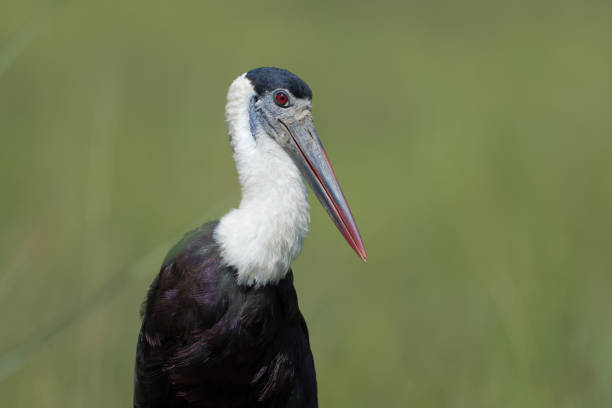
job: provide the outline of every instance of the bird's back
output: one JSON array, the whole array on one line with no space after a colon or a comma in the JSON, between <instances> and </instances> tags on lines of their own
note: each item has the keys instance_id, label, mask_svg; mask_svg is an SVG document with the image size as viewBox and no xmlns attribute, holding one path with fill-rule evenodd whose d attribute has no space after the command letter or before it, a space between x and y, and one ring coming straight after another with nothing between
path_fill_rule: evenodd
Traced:
<instances>
[{"instance_id":1,"label":"bird's back","mask_svg":"<svg viewBox=\"0 0 612 408\"><path fill-rule=\"evenodd\" d=\"M259 287L248 287L237 284L235 268L224 265L213 235L216 222L204 225L188 234L170 251L149 291L143 310L143 322L138 341L135 374L134 406L138 408L170 407L317 407L315 371L305 322L299 310L291 270L278 284Z\"/></svg>"}]
</instances>

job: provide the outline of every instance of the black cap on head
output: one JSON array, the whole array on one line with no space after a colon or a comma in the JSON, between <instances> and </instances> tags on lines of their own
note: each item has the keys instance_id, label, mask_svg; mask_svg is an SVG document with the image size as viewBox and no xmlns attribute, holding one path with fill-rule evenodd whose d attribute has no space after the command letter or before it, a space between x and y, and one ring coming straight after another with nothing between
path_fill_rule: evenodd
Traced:
<instances>
[{"instance_id":1,"label":"black cap on head","mask_svg":"<svg viewBox=\"0 0 612 408\"><path fill-rule=\"evenodd\" d=\"M261 95L267 91L272 91L279 88L288 89L296 98L303 98L312 99L312 94L311 90L307 84L297 76L289 71L283 69L272 67L264 67L251 70L245 75L253 85L257 94Z\"/></svg>"}]
</instances>

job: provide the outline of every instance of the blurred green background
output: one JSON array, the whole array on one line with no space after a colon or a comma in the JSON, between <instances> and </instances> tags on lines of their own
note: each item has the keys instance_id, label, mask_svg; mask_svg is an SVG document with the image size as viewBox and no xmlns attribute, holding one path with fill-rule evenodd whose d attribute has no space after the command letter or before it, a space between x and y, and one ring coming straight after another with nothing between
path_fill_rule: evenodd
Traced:
<instances>
[{"instance_id":1,"label":"blurred green background","mask_svg":"<svg viewBox=\"0 0 612 408\"><path fill-rule=\"evenodd\" d=\"M133 362L139 323L138 309L167 249L189 228L221 215L239 201L239 188L223 119L226 88L237 75L259 65L283 66L297 73L313 87L315 121L363 235L369 257L364 265L346 244L316 200L312 202L311 231L294 269L301 307L310 328L322 407L612 407L612 3L608 1L429 2L387 1L230 2L226 1L56 2L8 0L0 6L0 407L131 407Z\"/></svg>"}]
</instances>

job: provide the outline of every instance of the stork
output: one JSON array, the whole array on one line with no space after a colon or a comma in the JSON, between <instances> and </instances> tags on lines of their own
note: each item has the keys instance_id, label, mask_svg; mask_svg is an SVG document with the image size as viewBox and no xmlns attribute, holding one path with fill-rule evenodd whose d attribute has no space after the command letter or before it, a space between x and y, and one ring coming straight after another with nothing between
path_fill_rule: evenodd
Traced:
<instances>
[{"instance_id":1,"label":"stork","mask_svg":"<svg viewBox=\"0 0 612 408\"><path fill-rule=\"evenodd\" d=\"M306 323L299 309L290 265L300 252L309 221L306 180L346 240L365 262L366 254L360 234L327 156L313 125L310 87L296 75L284 69L265 67L251 70L234 80L227 94L226 121L242 191L241 204L220 219L203 225L188 234L170 250L149 290L142 311L142 324L138 340L135 370L134 407L317 407L317 389L315 372Z\"/></svg>"}]
</instances>

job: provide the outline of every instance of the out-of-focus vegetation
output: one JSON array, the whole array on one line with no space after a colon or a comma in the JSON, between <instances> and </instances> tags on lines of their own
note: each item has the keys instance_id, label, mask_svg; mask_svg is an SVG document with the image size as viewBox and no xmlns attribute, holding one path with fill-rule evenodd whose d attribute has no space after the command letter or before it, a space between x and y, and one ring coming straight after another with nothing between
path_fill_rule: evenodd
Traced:
<instances>
[{"instance_id":1,"label":"out-of-focus vegetation","mask_svg":"<svg viewBox=\"0 0 612 408\"><path fill-rule=\"evenodd\" d=\"M167 248L189 228L222 214L239 200L238 186L223 119L226 88L237 75L255 66L270 65L289 68L313 87L316 124L362 232L370 258L364 265L346 244L317 202L313 201L311 231L294 269L302 310L308 322L318 374L321 407L612 407L612 3L608 1L469 1L147 2L7 1L0 6L0 407L115 407L131 405L133 359L139 324L138 308Z\"/></svg>"}]
</instances>

